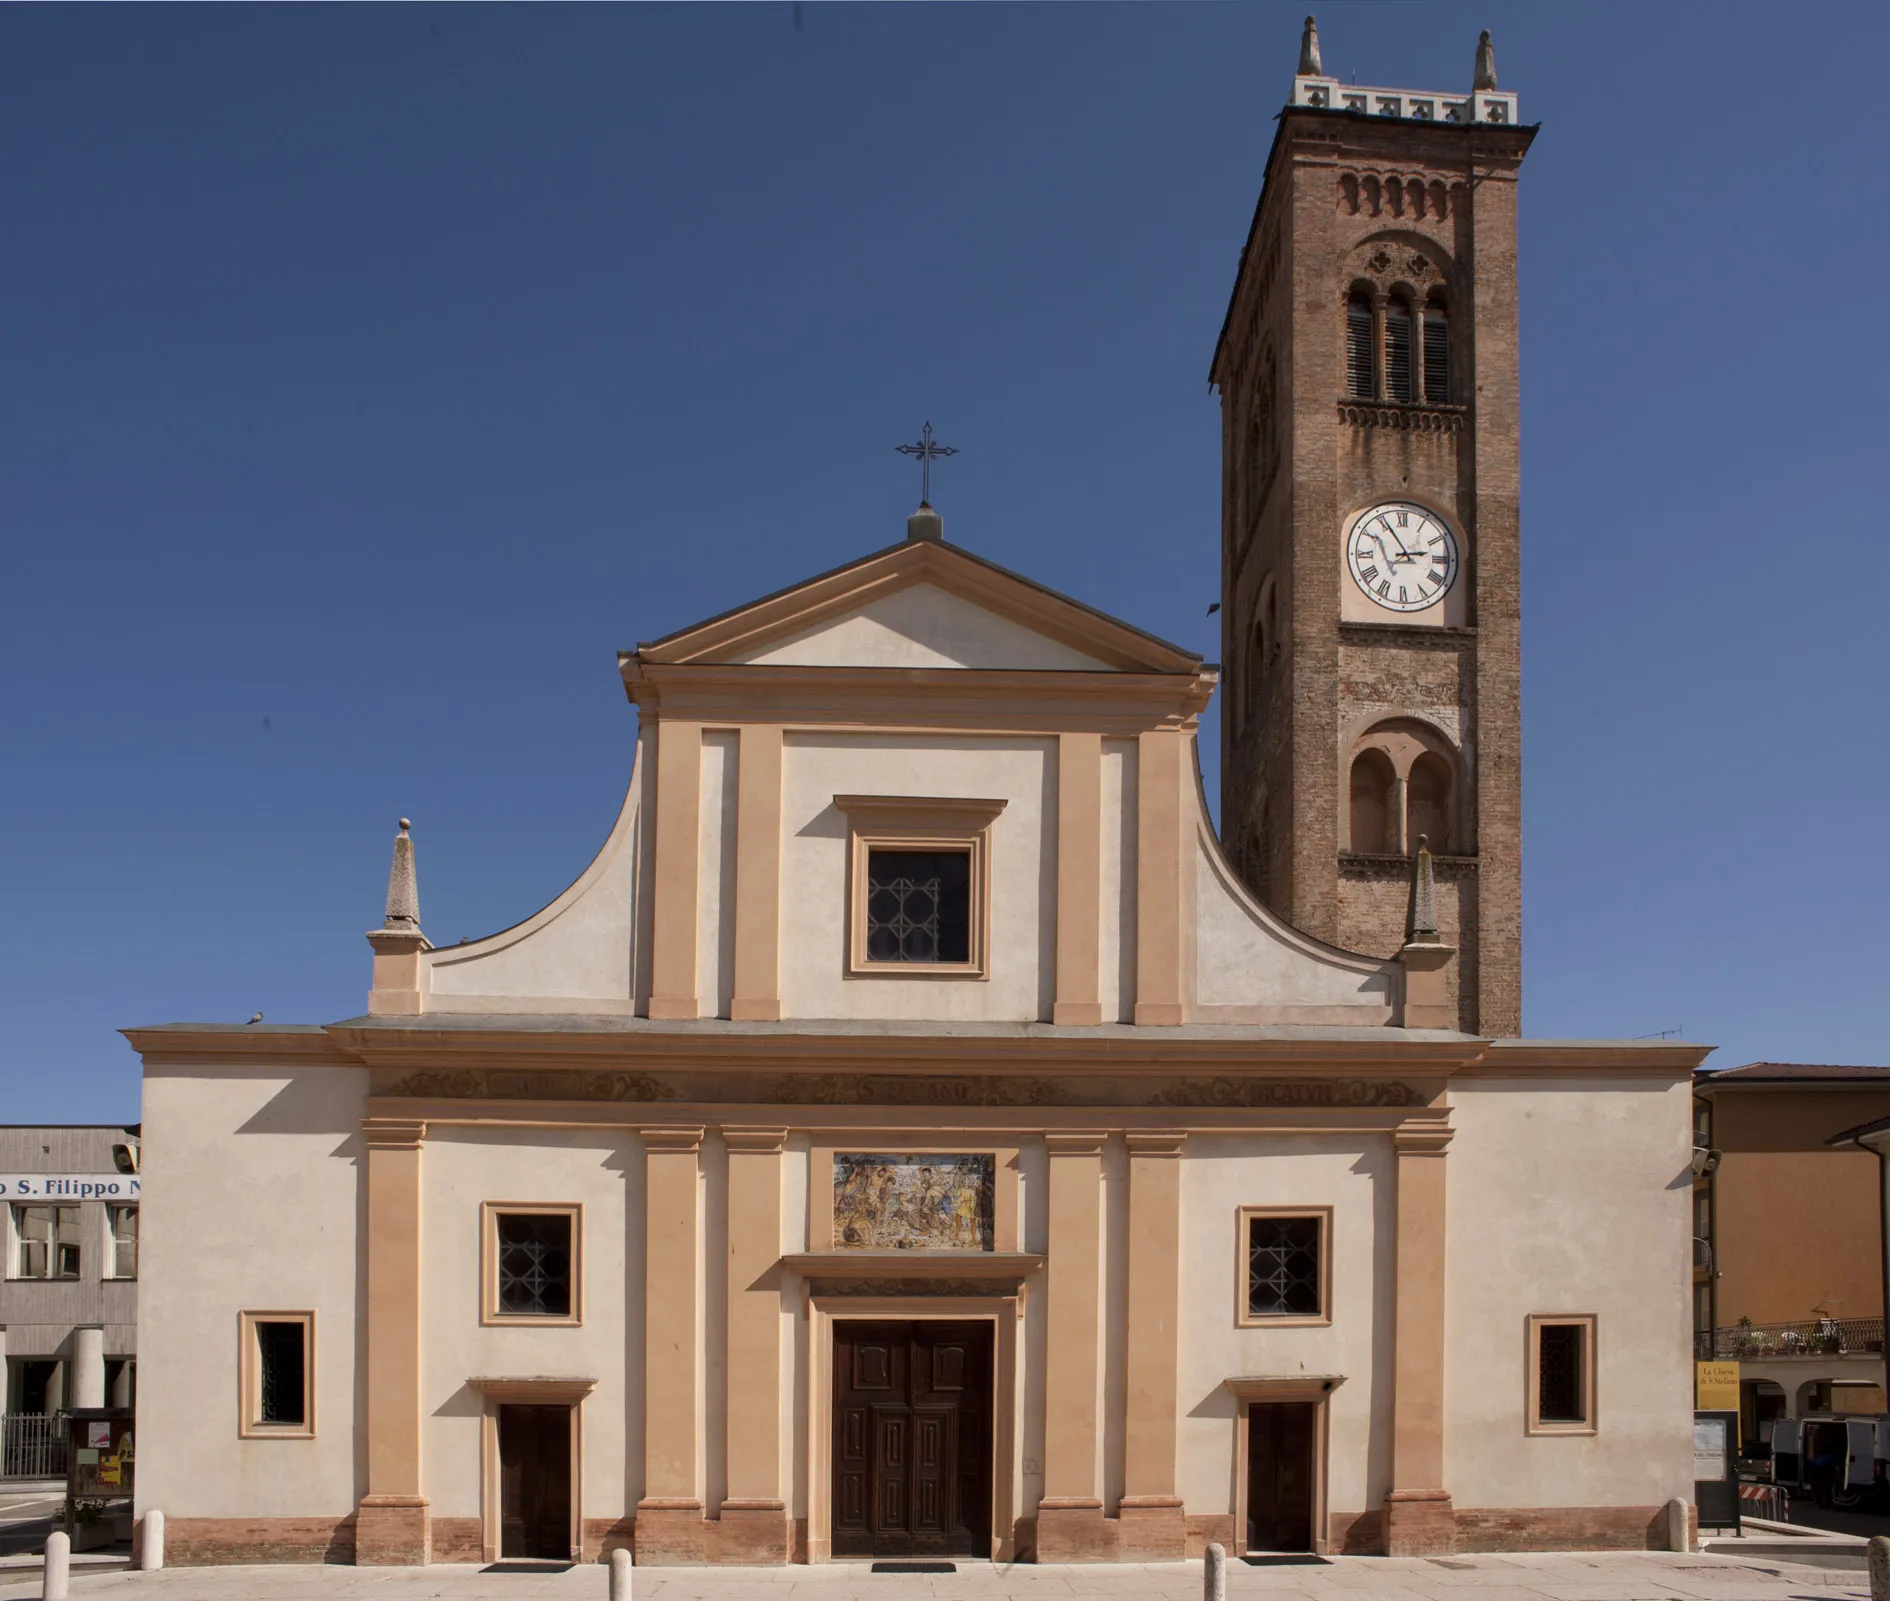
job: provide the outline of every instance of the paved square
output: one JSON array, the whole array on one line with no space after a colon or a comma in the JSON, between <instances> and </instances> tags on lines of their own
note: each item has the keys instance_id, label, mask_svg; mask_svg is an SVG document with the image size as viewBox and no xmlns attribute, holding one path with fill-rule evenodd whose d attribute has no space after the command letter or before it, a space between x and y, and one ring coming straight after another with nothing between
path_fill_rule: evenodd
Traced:
<instances>
[{"instance_id":1,"label":"paved square","mask_svg":"<svg viewBox=\"0 0 1890 1601\"><path fill-rule=\"evenodd\" d=\"M1229 1601L1869 1601L1867 1574L1749 1557L1644 1553L1510 1553L1433 1559L1356 1557L1263 1566L1229 1564ZM644 1568L635 1571L636 1601L1078 1601L1082 1598L1200 1601L1203 1565L1190 1562L1146 1565L1014 1566L962 1563L953 1575L873 1574L868 1564L759 1568ZM608 1570L593 1564L558 1571L464 1566L365 1569L343 1566L176 1568L155 1573L74 1571L71 1596L129 1601L426 1601L529 1601L556 1597L605 1601ZM0 1570L0 1601L27 1601L40 1595L40 1574Z\"/></svg>"}]
</instances>

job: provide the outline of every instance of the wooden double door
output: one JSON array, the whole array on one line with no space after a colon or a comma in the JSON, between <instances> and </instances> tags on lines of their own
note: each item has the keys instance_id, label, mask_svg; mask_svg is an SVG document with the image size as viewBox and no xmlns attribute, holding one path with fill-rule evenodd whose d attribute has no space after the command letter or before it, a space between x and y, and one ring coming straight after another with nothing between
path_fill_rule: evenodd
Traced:
<instances>
[{"instance_id":1,"label":"wooden double door","mask_svg":"<svg viewBox=\"0 0 1890 1601\"><path fill-rule=\"evenodd\" d=\"M991 1323L931 1321L870 1322L841 1319L833 1324L835 1353L831 1549L835 1556L990 1556L992 1492L993 1332Z\"/></svg>"},{"instance_id":2,"label":"wooden double door","mask_svg":"<svg viewBox=\"0 0 1890 1601\"><path fill-rule=\"evenodd\" d=\"M1252 1403L1248 1413L1246 1543L1247 1552L1311 1552L1314 1548L1317 1407L1311 1402Z\"/></svg>"}]
</instances>

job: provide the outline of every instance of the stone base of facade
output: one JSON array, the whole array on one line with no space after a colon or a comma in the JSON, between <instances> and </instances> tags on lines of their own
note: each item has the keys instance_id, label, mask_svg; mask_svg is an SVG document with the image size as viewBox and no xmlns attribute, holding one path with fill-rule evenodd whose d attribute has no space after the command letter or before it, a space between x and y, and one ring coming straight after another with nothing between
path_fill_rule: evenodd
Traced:
<instances>
[{"instance_id":1,"label":"stone base of facade","mask_svg":"<svg viewBox=\"0 0 1890 1601\"><path fill-rule=\"evenodd\" d=\"M1182 1501L1178 1497L1148 1496L1124 1496L1119 1505L1115 1559L1132 1562L1181 1560L1187 1555L1188 1541L1187 1519Z\"/></svg>"},{"instance_id":2,"label":"stone base of facade","mask_svg":"<svg viewBox=\"0 0 1890 1601\"><path fill-rule=\"evenodd\" d=\"M166 1518L163 1562L168 1566L293 1563L297 1564L350 1563L355 1561L356 1517L353 1513L343 1517Z\"/></svg>"},{"instance_id":3,"label":"stone base of facade","mask_svg":"<svg viewBox=\"0 0 1890 1601\"><path fill-rule=\"evenodd\" d=\"M355 1557L356 1565L425 1565L432 1560L430 1505L426 1496L370 1495L362 1499L356 1514Z\"/></svg>"},{"instance_id":4,"label":"stone base of facade","mask_svg":"<svg viewBox=\"0 0 1890 1601\"><path fill-rule=\"evenodd\" d=\"M1104 1519L1101 1501L1094 1498L1059 1497L1040 1500L1035 1523L1036 1560L1041 1563L1078 1563L1116 1560L1119 1532L1114 1520Z\"/></svg>"},{"instance_id":5,"label":"stone base of facade","mask_svg":"<svg viewBox=\"0 0 1890 1601\"><path fill-rule=\"evenodd\" d=\"M1233 1549L1234 1519L1232 1513L1187 1515L1185 1519L1186 1539L1185 1556L1189 1559L1203 1558L1208 1544L1220 1544L1224 1551Z\"/></svg>"},{"instance_id":6,"label":"stone base of facade","mask_svg":"<svg viewBox=\"0 0 1890 1601\"><path fill-rule=\"evenodd\" d=\"M1327 1553L1332 1554L1359 1555L1383 1555L1385 1548L1384 1517L1380 1510L1329 1514Z\"/></svg>"},{"instance_id":7,"label":"stone base of facade","mask_svg":"<svg viewBox=\"0 0 1890 1601\"><path fill-rule=\"evenodd\" d=\"M588 1562L607 1561L610 1553L618 1548L635 1551L635 1520L631 1517L617 1518L584 1518L581 1533L581 1561Z\"/></svg>"},{"instance_id":8,"label":"stone base of facade","mask_svg":"<svg viewBox=\"0 0 1890 1601\"><path fill-rule=\"evenodd\" d=\"M431 1560L436 1564L476 1564L485 1561L483 1520L476 1517L465 1518L433 1517L430 1526Z\"/></svg>"},{"instance_id":9,"label":"stone base of facade","mask_svg":"<svg viewBox=\"0 0 1890 1601\"><path fill-rule=\"evenodd\" d=\"M793 1559L794 1527L783 1502L776 1500L724 1500L717 1525L720 1554L715 1560L732 1563L785 1565Z\"/></svg>"},{"instance_id":10,"label":"stone base of facade","mask_svg":"<svg viewBox=\"0 0 1890 1601\"><path fill-rule=\"evenodd\" d=\"M1668 1541L1665 1507L1600 1507L1462 1509L1455 1513L1458 1552L1483 1552L1516 1550L1561 1551L1666 1549Z\"/></svg>"},{"instance_id":11,"label":"stone base of facade","mask_svg":"<svg viewBox=\"0 0 1890 1601\"><path fill-rule=\"evenodd\" d=\"M1383 1512L1384 1554L1394 1557L1448 1555L1455 1551L1457 1534L1455 1517L1449 1492L1445 1490L1420 1489L1387 1492Z\"/></svg>"}]
</instances>

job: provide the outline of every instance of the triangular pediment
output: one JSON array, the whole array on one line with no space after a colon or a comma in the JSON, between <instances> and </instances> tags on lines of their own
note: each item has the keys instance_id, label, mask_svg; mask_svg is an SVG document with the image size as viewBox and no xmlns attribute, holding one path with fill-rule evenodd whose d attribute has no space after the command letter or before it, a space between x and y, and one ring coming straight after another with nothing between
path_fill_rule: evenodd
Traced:
<instances>
[{"instance_id":1,"label":"triangular pediment","mask_svg":"<svg viewBox=\"0 0 1890 1601\"><path fill-rule=\"evenodd\" d=\"M905 542L639 648L637 656L648 664L1168 673L1199 671L1200 658L1066 596L942 542Z\"/></svg>"}]
</instances>

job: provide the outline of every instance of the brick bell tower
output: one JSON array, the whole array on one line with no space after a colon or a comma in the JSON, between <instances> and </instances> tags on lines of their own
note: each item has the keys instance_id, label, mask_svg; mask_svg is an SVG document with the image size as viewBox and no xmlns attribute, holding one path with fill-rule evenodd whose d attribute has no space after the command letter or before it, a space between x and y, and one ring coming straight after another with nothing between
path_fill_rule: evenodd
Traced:
<instances>
[{"instance_id":1,"label":"brick bell tower","mask_svg":"<svg viewBox=\"0 0 1890 1601\"><path fill-rule=\"evenodd\" d=\"M1389 956L1403 943L1412 855L1424 835L1435 858L1438 937L1457 951L1446 974L1461 1029L1495 1036L1520 1031L1519 526L1516 179L1535 130L1518 124L1517 96L1498 91L1489 34L1482 35L1469 94L1362 88L1323 75L1315 23L1308 17L1291 98L1282 112L1210 376L1223 408L1222 614L1222 827L1229 854L1260 898L1297 927L1348 948Z\"/></svg>"}]
</instances>

